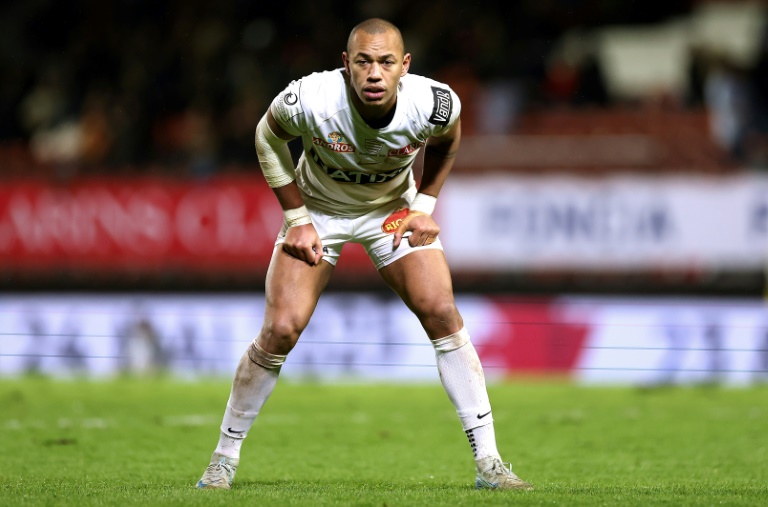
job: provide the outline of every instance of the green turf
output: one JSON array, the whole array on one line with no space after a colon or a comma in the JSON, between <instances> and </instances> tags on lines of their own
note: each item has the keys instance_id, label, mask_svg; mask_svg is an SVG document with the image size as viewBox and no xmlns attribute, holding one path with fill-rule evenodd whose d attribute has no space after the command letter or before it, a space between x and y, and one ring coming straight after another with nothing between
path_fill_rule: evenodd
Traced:
<instances>
[{"instance_id":1,"label":"green turf","mask_svg":"<svg viewBox=\"0 0 768 507\"><path fill-rule=\"evenodd\" d=\"M121 380L102 382L8 379L0 381L0 506L37 505L199 505L416 506L439 505L768 505L768 389L683 388L644 391L624 388L584 388L564 384L518 383L490 387L500 451L520 476L537 486L532 492L475 491L472 456L453 410L440 386L376 386L280 384L253 429L243 449L242 461L233 491L200 491L192 487L203 471L217 438L217 429L229 388L228 381Z\"/></svg>"}]
</instances>

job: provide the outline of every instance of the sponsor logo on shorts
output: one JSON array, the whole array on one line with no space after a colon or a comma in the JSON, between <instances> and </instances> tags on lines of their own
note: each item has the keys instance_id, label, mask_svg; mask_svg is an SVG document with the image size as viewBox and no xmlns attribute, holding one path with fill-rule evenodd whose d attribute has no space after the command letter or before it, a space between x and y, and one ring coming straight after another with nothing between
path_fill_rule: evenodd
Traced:
<instances>
[{"instance_id":1,"label":"sponsor logo on shorts","mask_svg":"<svg viewBox=\"0 0 768 507\"><path fill-rule=\"evenodd\" d=\"M401 224L404 219L409 213L409 208L400 208L386 218L381 227L383 232L389 234L393 234Z\"/></svg>"},{"instance_id":2,"label":"sponsor logo on shorts","mask_svg":"<svg viewBox=\"0 0 768 507\"><path fill-rule=\"evenodd\" d=\"M431 87L433 94L433 108L432 113L428 120L432 123L438 125L447 125L452 113L452 99L449 89L434 87Z\"/></svg>"},{"instance_id":3,"label":"sponsor logo on shorts","mask_svg":"<svg viewBox=\"0 0 768 507\"><path fill-rule=\"evenodd\" d=\"M388 156L404 156L409 155L424 146L425 142L415 142L413 143L401 148L393 149L388 152Z\"/></svg>"},{"instance_id":4,"label":"sponsor logo on shorts","mask_svg":"<svg viewBox=\"0 0 768 507\"><path fill-rule=\"evenodd\" d=\"M355 152L356 150L354 146L342 141L346 141L341 133L337 132L333 132L328 135L327 139L328 140L316 137L313 138L313 144L330 150L335 152L348 153Z\"/></svg>"}]
</instances>

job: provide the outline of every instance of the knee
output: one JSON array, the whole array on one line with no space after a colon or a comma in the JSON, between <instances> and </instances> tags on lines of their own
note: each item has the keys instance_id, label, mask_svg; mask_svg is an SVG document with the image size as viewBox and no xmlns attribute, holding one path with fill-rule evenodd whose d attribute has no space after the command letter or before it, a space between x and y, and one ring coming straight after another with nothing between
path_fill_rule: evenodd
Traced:
<instances>
[{"instance_id":1,"label":"knee","mask_svg":"<svg viewBox=\"0 0 768 507\"><path fill-rule=\"evenodd\" d=\"M456 332L463 327L463 321L459 312L455 304L451 299L447 301L439 301L433 302L425 306L419 316L421 322L431 339L441 338L448 335Z\"/></svg>"},{"instance_id":2,"label":"knee","mask_svg":"<svg viewBox=\"0 0 768 507\"><path fill-rule=\"evenodd\" d=\"M287 355L293 348L297 342L304 327L291 318L274 318L269 321L264 323L259 338L259 343L264 350L273 354Z\"/></svg>"}]
</instances>

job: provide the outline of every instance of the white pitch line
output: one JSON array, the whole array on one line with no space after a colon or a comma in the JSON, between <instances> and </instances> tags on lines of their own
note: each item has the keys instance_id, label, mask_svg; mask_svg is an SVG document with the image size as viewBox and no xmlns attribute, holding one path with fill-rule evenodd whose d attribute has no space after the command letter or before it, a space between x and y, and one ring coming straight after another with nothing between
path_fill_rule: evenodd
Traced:
<instances>
[{"instance_id":1,"label":"white pitch line","mask_svg":"<svg viewBox=\"0 0 768 507\"><path fill-rule=\"evenodd\" d=\"M100 418L90 418L79 420L75 420L68 418L60 418L53 422L47 423L41 420L36 420L28 422L23 422L15 419L7 420L2 424L2 428L6 430L13 430L44 429L50 426L61 428L75 428L77 427L85 429L105 429L111 425L106 419Z\"/></svg>"},{"instance_id":2,"label":"white pitch line","mask_svg":"<svg viewBox=\"0 0 768 507\"><path fill-rule=\"evenodd\" d=\"M188 415L169 416L161 418L161 424L165 426L185 426L190 427L214 425L220 423L221 415L201 414L192 414Z\"/></svg>"}]
</instances>

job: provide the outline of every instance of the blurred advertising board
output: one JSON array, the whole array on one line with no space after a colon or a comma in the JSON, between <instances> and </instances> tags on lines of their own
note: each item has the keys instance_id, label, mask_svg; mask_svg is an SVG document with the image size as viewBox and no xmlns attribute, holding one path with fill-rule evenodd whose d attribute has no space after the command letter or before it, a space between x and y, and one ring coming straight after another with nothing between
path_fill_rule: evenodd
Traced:
<instances>
[{"instance_id":1,"label":"blurred advertising board","mask_svg":"<svg viewBox=\"0 0 768 507\"><path fill-rule=\"evenodd\" d=\"M762 269L768 259L768 177L746 173L723 177L683 176L645 177L622 175L601 178L488 176L475 179L463 177L449 180L441 194L440 208L441 237L455 270L473 270L480 266L490 270L535 269L597 269L602 270L665 269L712 269L747 270Z\"/></svg>"},{"instance_id":2,"label":"blurred advertising board","mask_svg":"<svg viewBox=\"0 0 768 507\"><path fill-rule=\"evenodd\" d=\"M265 269L270 257L274 240L282 224L282 213L271 191L259 178L225 178L202 182L148 179L127 180L111 179L88 180L65 186L53 186L38 182L16 183L0 187L0 264L6 270L136 271L161 273L168 268L214 273L247 269Z\"/></svg>"},{"instance_id":3,"label":"blurred advertising board","mask_svg":"<svg viewBox=\"0 0 768 507\"><path fill-rule=\"evenodd\" d=\"M560 297L529 300L504 296L461 295L456 300L490 380L536 376L554 376L588 384L612 383L646 385L705 383L740 385L768 382L768 305L758 300ZM221 295L21 294L0 296L0 377L29 373L62 376L80 375L97 377L117 374L150 375L163 371L182 376L231 376L241 355L260 329L264 305L264 296ZM328 293L322 297L313 319L281 372L287 378L314 380L375 381L438 381L433 350L417 320L395 296L363 293Z\"/></svg>"},{"instance_id":4,"label":"blurred advertising board","mask_svg":"<svg viewBox=\"0 0 768 507\"><path fill-rule=\"evenodd\" d=\"M763 270L768 252L768 177L745 173L724 177L643 177L624 175L599 178L454 175L448 180L440 196L436 214L445 248L454 273L554 270L719 270ZM38 182L12 182L0 186L0 272L15 274L57 272L134 272L160 276L172 269L192 274L265 271L282 218L278 204L262 178L219 177L203 182L150 179L99 179L59 186ZM339 266L340 276L372 275L371 263L360 248L348 247Z\"/></svg>"},{"instance_id":5,"label":"blurred advertising board","mask_svg":"<svg viewBox=\"0 0 768 507\"><path fill-rule=\"evenodd\" d=\"M59 187L40 183L11 184L0 187L0 261L18 269L54 267L153 270L170 262L203 270L209 265L225 268L229 262L241 265L269 262L270 240L279 230L281 218L273 206L266 205L269 190L253 180L208 182L204 184L146 179L133 181L99 179Z\"/></svg>"}]
</instances>

